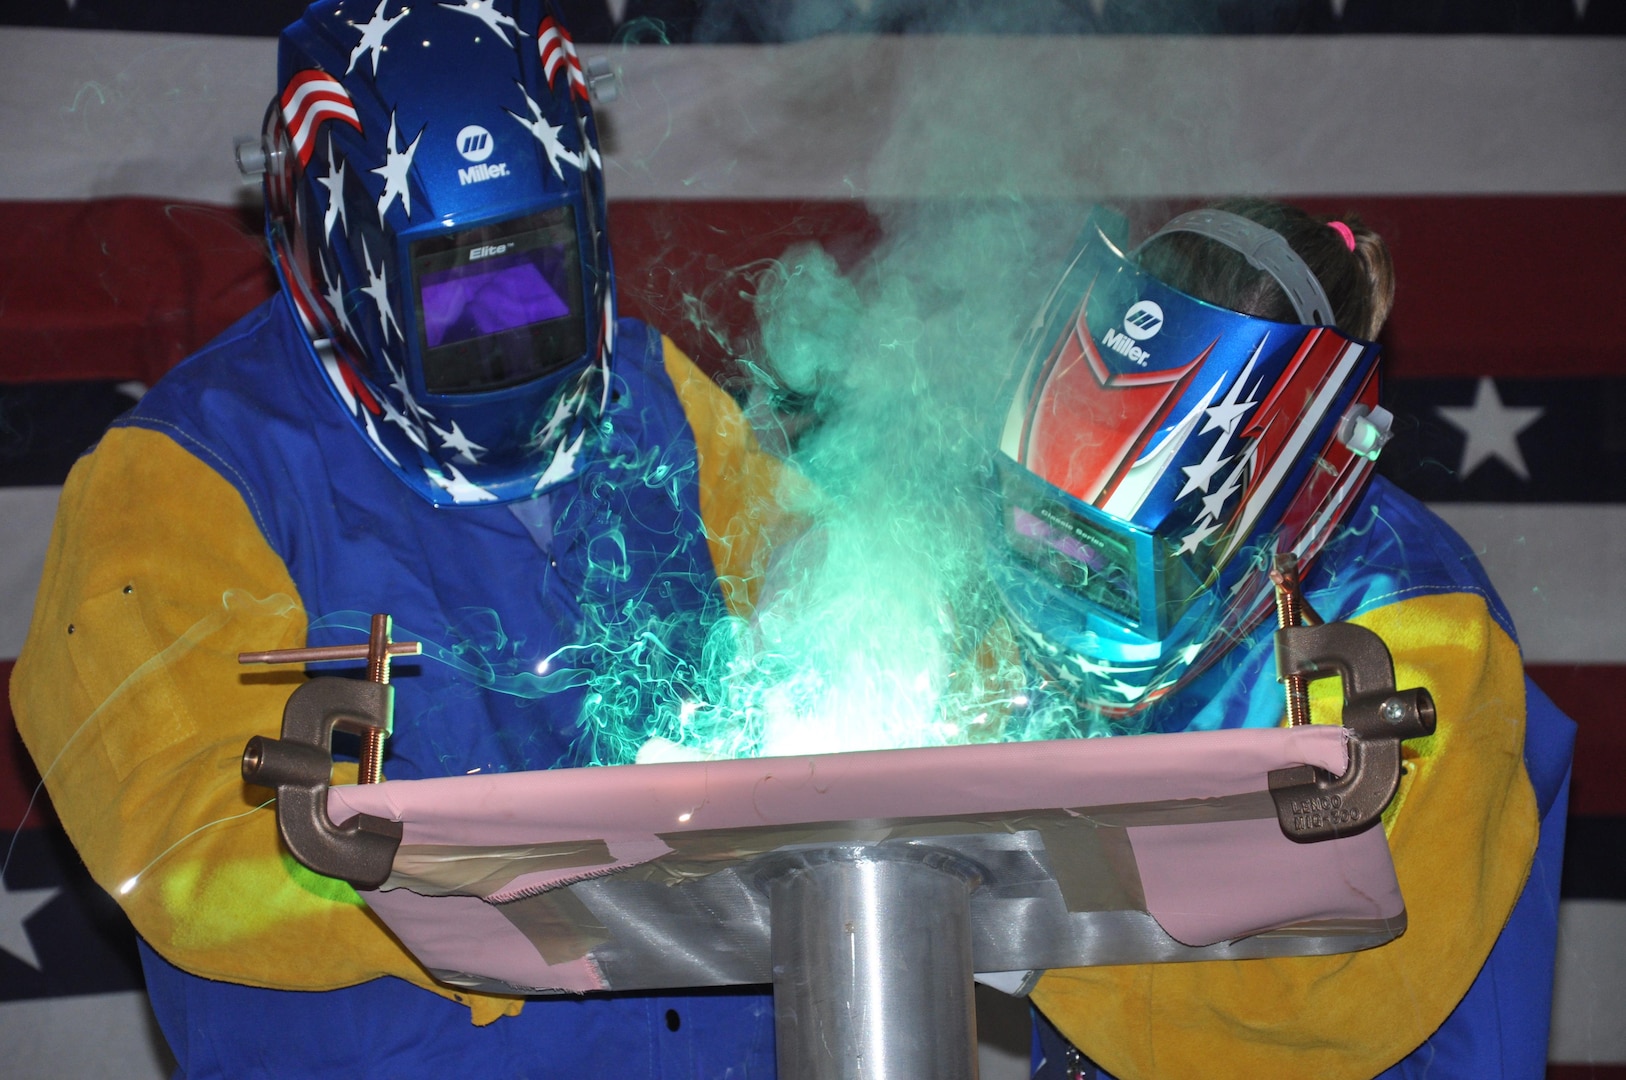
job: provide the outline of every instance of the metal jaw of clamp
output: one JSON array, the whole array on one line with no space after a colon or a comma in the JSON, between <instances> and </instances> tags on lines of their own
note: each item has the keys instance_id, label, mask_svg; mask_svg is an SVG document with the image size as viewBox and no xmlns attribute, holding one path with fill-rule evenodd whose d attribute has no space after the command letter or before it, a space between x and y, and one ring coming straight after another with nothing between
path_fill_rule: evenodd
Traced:
<instances>
[{"instance_id":1,"label":"metal jaw of clamp","mask_svg":"<svg viewBox=\"0 0 1626 1080\"><path fill-rule=\"evenodd\" d=\"M1289 724L1309 723L1307 682L1336 675L1343 680L1342 724L1348 731L1349 765L1340 778L1308 765L1269 772L1269 788L1283 833L1295 841L1310 842L1358 833L1376 824L1397 791L1401 774L1401 742L1434 733L1435 709L1431 694L1424 688L1396 690L1392 656L1379 635L1365 628L1348 622L1324 623L1301 595L1296 557L1278 554L1271 576L1277 587L1278 628L1275 639L1278 678L1286 688Z\"/></svg>"},{"instance_id":2,"label":"metal jaw of clamp","mask_svg":"<svg viewBox=\"0 0 1626 1080\"><path fill-rule=\"evenodd\" d=\"M315 678L295 689L284 709L281 739L253 736L245 746L241 768L245 782L276 789L278 829L289 850L300 863L321 874L344 880L359 889L375 889L387 879L403 834L400 823L364 814L336 826L326 811L333 763L331 745L334 730L345 730L362 736L360 783L374 783L382 781L382 748L393 722L393 688L388 685L390 658L420 653L419 642L391 643L389 615L374 615L369 644L239 654L239 663L305 663L367 658L370 680L330 677Z\"/></svg>"}]
</instances>

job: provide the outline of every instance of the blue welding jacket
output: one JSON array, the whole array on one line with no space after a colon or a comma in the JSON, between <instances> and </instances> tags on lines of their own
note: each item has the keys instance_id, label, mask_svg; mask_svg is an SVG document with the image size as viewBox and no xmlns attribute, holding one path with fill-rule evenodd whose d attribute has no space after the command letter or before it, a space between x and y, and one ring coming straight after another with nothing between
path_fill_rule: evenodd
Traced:
<instances>
[{"instance_id":1,"label":"blue welding jacket","mask_svg":"<svg viewBox=\"0 0 1626 1080\"><path fill-rule=\"evenodd\" d=\"M286 304L273 300L161 381L121 424L163 433L232 483L291 576L311 617L309 645L352 643L367 612L391 612L397 639L431 642L433 657L396 664L396 721L385 762L391 780L587 764L576 722L588 687L576 676L549 679L538 663L613 626L615 612L660 620L673 654L696 654L707 625L724 610L702 523L694 435L664 362L661 338L639 322L622 320L612 371L614 394L572 478L550 490L545 505L437 508L424 501L362 446L313 365L291 362L306 346ZM180 970L143 942L142 954L153 1007L185 1077L355 1076L772 1077L774 1070L772 999L767 987L656 994L612 994L532 999L519 1014L476 1027L467 1007L393 977L327 992L266 989L205 979Z\"/></svg>"},{"instance_id":2,"label":"blue welding jacket","mask_svg":"<svg viewBox=\"0 0 1626 1080\"><path fill-rule=\"evenodd\" d=\"M1537 1080L1546 1072L1561 874L1575 725L1525 676L1523 765L1534 791L1539 832L1529 876L1485 962L1454 1009L1425 1041L1378 1075L1379 1080L1418 1080L1445 1075ZM1332 539L1304 580L1305 594L1325 619L1345 619L1418 598L1471 593L1485 600L1490 620L1512 638L1512 619L1468 545L1425 507L1377 476L1352 512L1347 527ZM1171 732L1243 726L1274 726L1282 722L1282 692L1274 671L1273 623L1256 629L1219 662L1178 693L1155 703L1139 718L1150 731ZM1064 1036L1035 1010L1033 1076L1047 1080L1062 1077L1070 1048ZM1085 1061L1085 1076L1113 1080L1110 1073ZM1393 993L1404 993L1397 969ZM1441 717L1441 723L1461 722L1461 718Z\"/></svg>"}]
</instances>

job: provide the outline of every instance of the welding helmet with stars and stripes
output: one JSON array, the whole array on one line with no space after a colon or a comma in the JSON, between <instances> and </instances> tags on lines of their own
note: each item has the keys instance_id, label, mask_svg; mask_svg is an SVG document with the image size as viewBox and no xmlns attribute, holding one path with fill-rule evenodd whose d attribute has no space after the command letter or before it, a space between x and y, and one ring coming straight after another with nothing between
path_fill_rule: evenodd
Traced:
<instances>
[{"instance_id":1,"label":"welding helmet with stars and stripes","mask_svg":"<svg viewBox=\"0 0 1626 1080\"><path fill-rule=\"evenodd\" d=\"M1122 221L1100 211L1093 215L1067 267L1020 350L993 470L990 521L993 574L1025 653L1075 700L1108 717L1133 714L1194 676L1259 623L1271 605L1270 557L1289 550L1307 564L1353 505L1388 434L1390 416L1378 406L1377 347L1336 330L1320 283L1279 234L1242 216L1205 209L1173 219L1161 232L1194 232L1241 253L1286 292L1299 321L1277 322L1228 310L1178 291L1149 273L1113 237Z\"/></svg>"},{"instance_id":2,"label":"welding helmet with stars and stripes","mask_svg":"<svg viewBox=\"0 0 1626 1080\"><path fill-rule=\"evenodd\" d=\"M279 39L279 88L262 130L268 235L285 298L301 319L334 398L375 454L410 487L435 505L506 502L527 497L571 475L581 446L604 403L615 332L615 304L600 156L588 81L568 33L546 4L530 0L339 0L313 4Z\"/></svg>"}]
</instances>

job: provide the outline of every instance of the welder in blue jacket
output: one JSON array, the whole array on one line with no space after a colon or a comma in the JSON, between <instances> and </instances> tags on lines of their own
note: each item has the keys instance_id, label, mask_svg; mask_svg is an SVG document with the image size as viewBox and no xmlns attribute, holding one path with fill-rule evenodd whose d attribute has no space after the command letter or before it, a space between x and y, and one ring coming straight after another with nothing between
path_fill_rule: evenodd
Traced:
<instances>
[{"instance_id":1,"label":"welder in blue jacket","mask_svg":"<svg viewBox=\"0 0 1626 1080\"><path fill-rule=\"evenodd\" d=\"M1093 220L1020 361L998 451L992 568L1010 625L1050 707L1072 710L1080 729L1097 734L1280 725L1287 707L1274 670L1269 569L1279 554L1297 557L1307 598L1322 618L1348 620L1375 630L1393 652L1398 686L1426 686L1437 707L1437 731L1405 744L1404 776L1384 820L1408 914L1404 935L1378 949L1337 956L1073 969L1048 973L1032 996L1043 1015L1036 1059L1041 1077L1185 1078L1494 1076L1540 1078L1545 1068L1572 725L1525 676L1510 617L1466 544L1425 508L1370 471L1393 420L1380 405L1376 339L1393 299L1393 273L1383 240L1353 217L1331 220L1278 204L1241 199L1179 216L1131 250L1104 216ZM1337 678L1311 683L1314 721L1339 722Z\"/></svg>"},{"instance_id":2,"label":"welder in blue jacket","mask_svg":"<svg viewBox=\"0 0 1626 1080\"><path fill-rule=\"evenodd\" d=\"M459 991L433 981L343 884L307 872L281 848L264 791L242 783L237 758L250 735L275 735L293 679L241 673L237 652L354 642L371 612L391 613L398 637L426 640L427 656L396 675L396 724L383 765L390 779L588 764L597 754L575 727L593 678L624 664L679 665L695 656L710 622L749 603L750 581L777 474L728 397L650 327L617 317L600 155L587 80L567 32L542 2L437 4L318 2L280 38L278 91L265 120L267 232L282 291L160 381L75 468L65 487L32 630L12 680L15 713L65 827L97 880L120 899L139 933L152 1004L185 1077L286 1075L728 1077L773 1075L772 1009L767 991L524 1000Z\"/></svg>"}]
</instances>

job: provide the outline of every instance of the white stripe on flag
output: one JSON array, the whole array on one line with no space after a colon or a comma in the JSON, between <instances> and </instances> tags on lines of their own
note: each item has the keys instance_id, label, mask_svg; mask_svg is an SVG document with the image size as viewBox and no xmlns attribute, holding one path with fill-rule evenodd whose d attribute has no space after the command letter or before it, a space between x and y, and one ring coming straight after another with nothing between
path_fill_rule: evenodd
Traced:
<instances>
[{"instance_id":1,"label":"white stripe on flag","mask_svg":"<svg viewBox=\"0 0 1626 1080\"><path fill-rule=\"evenodd\" d=\"M1626 663L1626 573L1626 505L1514 504L1445 503L1430 507L1457 530L1475 550L1511 614L1527 664Z\"/></svg>"},{"instance_id":2,"label":"white stripe on flag","mask_svg":"<svg viewBox=\"0 0 1626 1080\"><path fill-rule=\"evenodd\" d=\"M60 492L58 487L0 487L0 659L16 658L26 636Z\"/></svg>"},{"instance_id":3,"label":"white stripe on flag","mask_svg":"<svg viewBox=\"0 0 1626 1080\"><path fill-rule=\"evenodd\" d=\"M1622 1024L1622 1002L1626 1000L1626 902L1573 900L1560 904L1560 930L1552 1032L1549 1044L1549 1061L1568 1063L1626 1063L1626 1024Z\"/></svg>"},{"instance_id":4,"label":"white stripe on flag","mask_svg":"<svg viewBox=\"0 0 1626 1080\"><path fill-rule=\"evenodd\" d=\"M5 1075L13 1080L58 1080L63 1077L118 1077L124 1080L165 1080L174 1071L174 1061L161 1037L144 991L75 997L58 997L0 1004L0 1045L5 1047Z\"/></svg>"},{"instance_id":5,"label":"white stripe on flag","mask_svg":"<svg viewBox=\"0 0 1626 1080\"><path fill-rule=\"evenodd\" d=\"M1336 37L840 37L787 46L685 46L582 50L609 58L621 74L608 188L615 198L905 198L925 195L1196 196L1245 192L1262 195L1587 194L1626 193L1626 38L1340 36ZM0 58L10 90L0 105L0 200L135 195L233 204L244 189L232 157L232 137L255 133L274 90L275 42L271 39L6 28L0 31Z\"/></svg>"}]
</instances>

